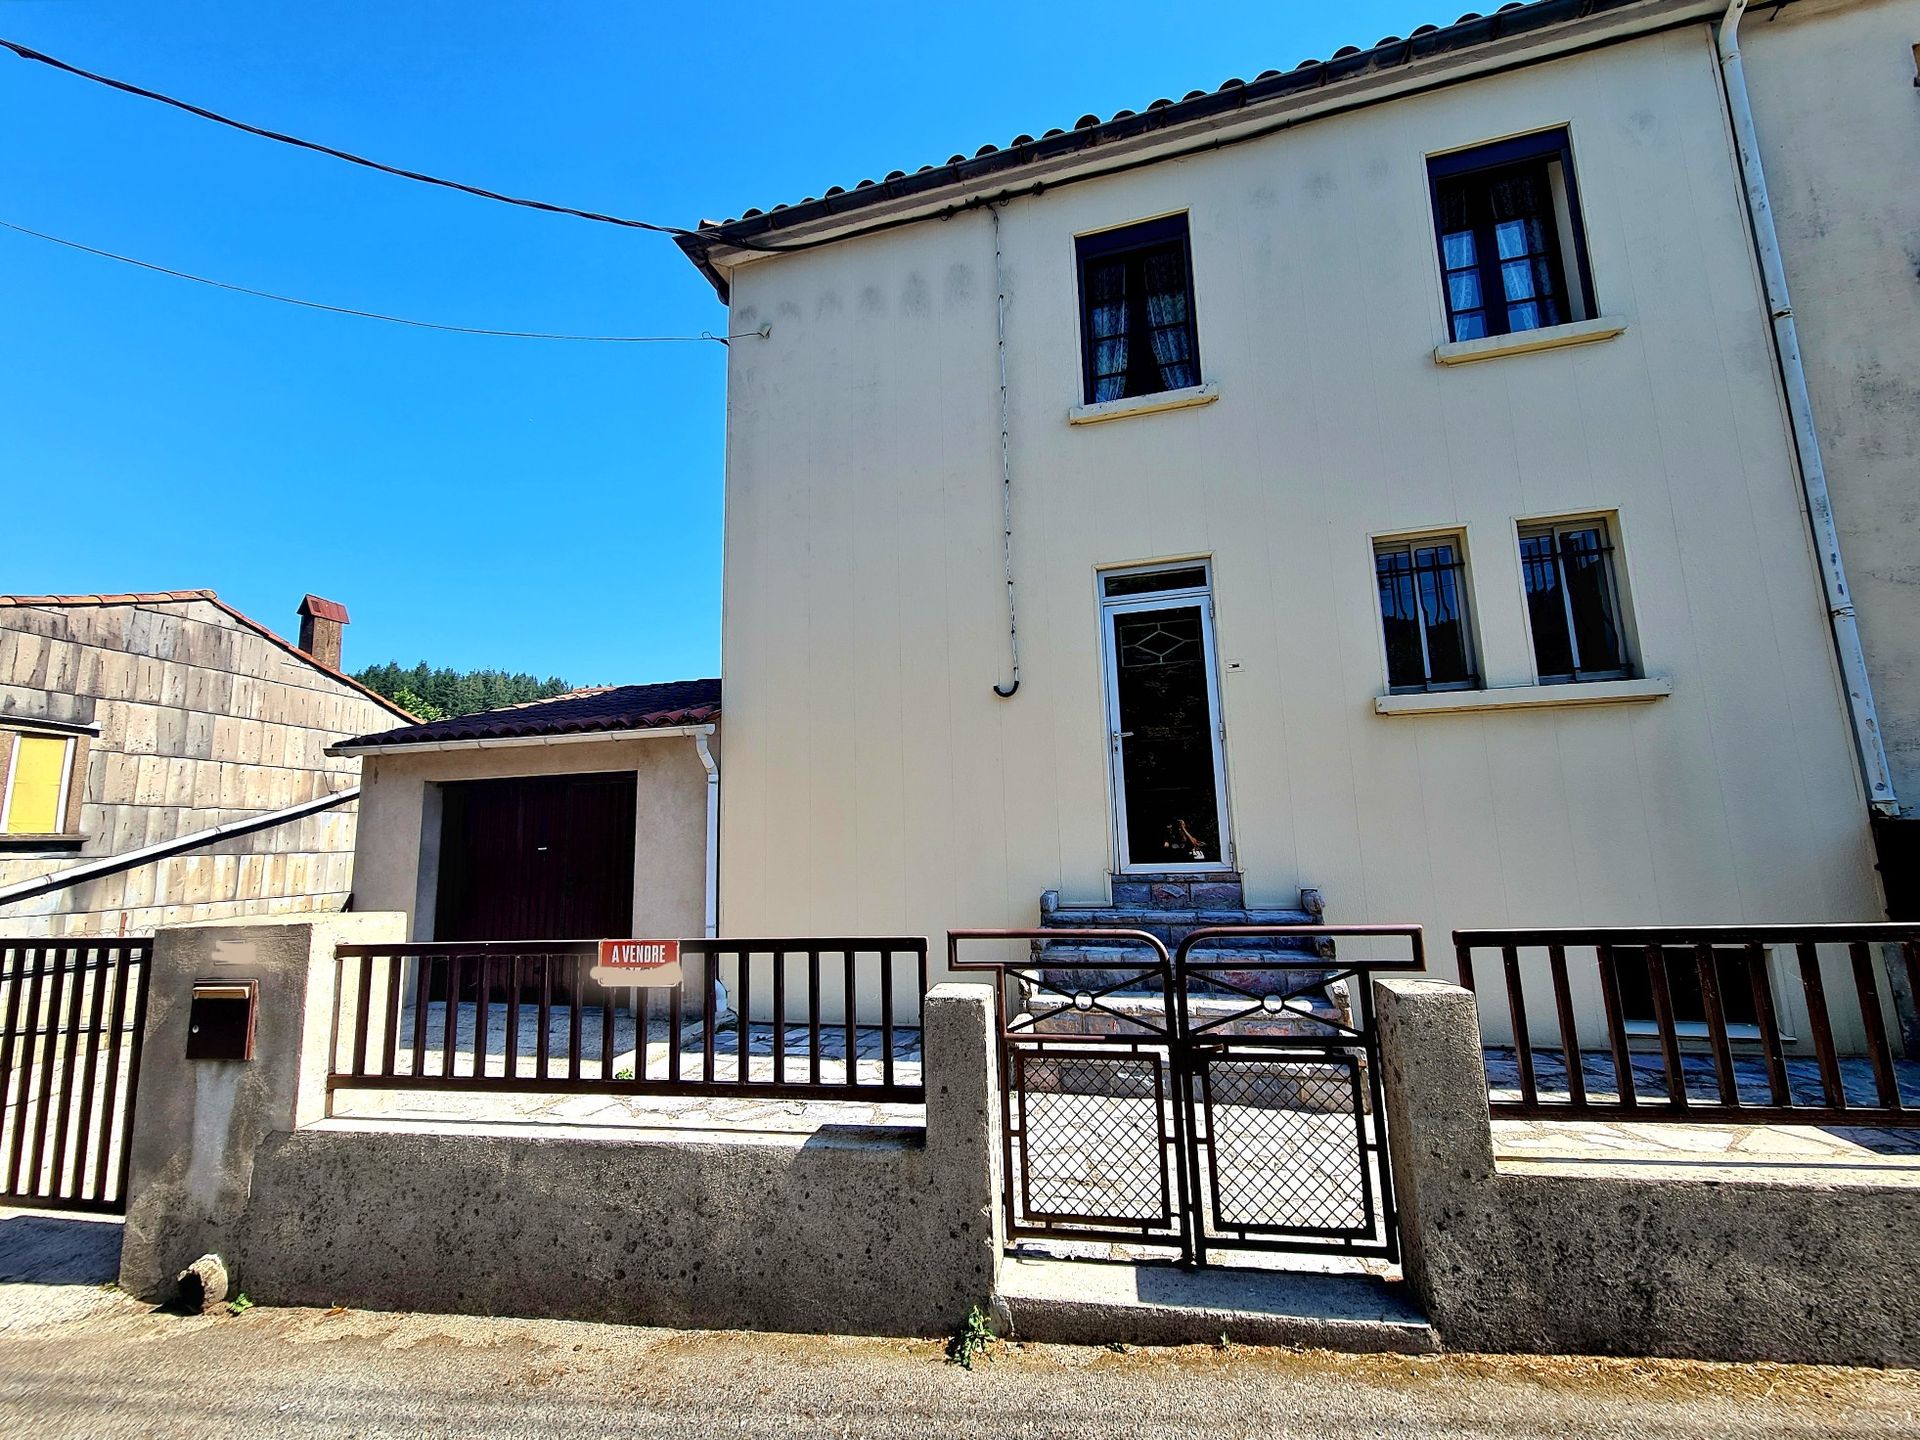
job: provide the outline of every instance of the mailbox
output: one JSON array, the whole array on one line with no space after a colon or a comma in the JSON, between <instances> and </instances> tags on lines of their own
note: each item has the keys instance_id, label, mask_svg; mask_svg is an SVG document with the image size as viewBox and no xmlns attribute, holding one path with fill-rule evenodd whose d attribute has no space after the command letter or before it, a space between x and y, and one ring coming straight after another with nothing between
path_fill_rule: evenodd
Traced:
<instances>
[{"instance_id":1,"label":"mailbox","mask_svg":"<svg viewBox=\"0 0 1920 1440\"><path fill-rule=\"evenodd\" d=\"M186 1058L190 1060L251 1060L253 1051L257 980L198 981L193 988L190 1008Z\"/></svg>"}]
</instances>

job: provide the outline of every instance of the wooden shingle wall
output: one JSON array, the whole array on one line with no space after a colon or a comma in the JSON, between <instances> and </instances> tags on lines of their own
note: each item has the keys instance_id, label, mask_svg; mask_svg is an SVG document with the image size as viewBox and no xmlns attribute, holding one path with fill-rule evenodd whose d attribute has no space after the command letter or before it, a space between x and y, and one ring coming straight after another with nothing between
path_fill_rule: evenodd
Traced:
<instances>
[{"instance_id":1,"label":"wooden shingle wall","mask_svg":"<svg viewBox=\"0 0 1920 1440\"><path fill-rule=\"evenodd\" d=\"M403 722L375 701L281 648L204 599L140 604L0 606L0 721L54 720L100 727L88 751L79 824L85 842L77 852L0 855L0 886L292 805L358 784L358 761L324 754L331 742ZM349 805L0 908L0 936L147 933L157 925L241 915L341 909L349 893L356 807Z\"/></svg>"}]
</instances>

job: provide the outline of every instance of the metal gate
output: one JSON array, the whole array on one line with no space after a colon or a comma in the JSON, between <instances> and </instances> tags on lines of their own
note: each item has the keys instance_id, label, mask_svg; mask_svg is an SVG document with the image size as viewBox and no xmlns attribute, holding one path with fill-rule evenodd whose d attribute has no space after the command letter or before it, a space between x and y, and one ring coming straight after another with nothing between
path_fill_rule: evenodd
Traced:
<instances>
[{"instance_id":1,"label":"metal gate","mask_svg":"<svg viewBox=\"0 0 1920 1440\"><path fill-rule=\"evenodd\" d=\"M1186 1260L1205 1264L1211 1250L1263 1250L1399 1258L1376 1034L1367 977L1374 971L1425 968L1419 926L1212 927L1190 933L1172 954L1147 931L1044 929L949 932L949 965L995 973L1002 1087L1004 1200L1010 1237L1173 1248ZM1029 946L1028 955L962 960L963 941ZM1057 955L1046 947L1079 942L1100 947L1097 959Z\"/></svg>"},{"instance_id":2,"label":"metal gate","mask_svg":"<svg viewBox=\"0 0 1920 1440\"><path fill-rule=\"evenodd\" d=\"M0 1099L4 1100L4 1124L0 1124L0 1202L36 1207L121 1212L124 1208L129 1146L146 1006L150 938L0 942Z\"/></svg>"}]
</instances>

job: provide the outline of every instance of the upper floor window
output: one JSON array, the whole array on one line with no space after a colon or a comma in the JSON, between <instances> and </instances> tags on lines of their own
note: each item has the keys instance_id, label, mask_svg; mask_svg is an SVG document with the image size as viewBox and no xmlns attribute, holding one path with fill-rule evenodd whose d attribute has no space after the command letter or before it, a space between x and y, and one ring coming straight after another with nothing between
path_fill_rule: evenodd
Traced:
<instances>
[{"instance_id":1,"label":"upper floor window","mask_svg":"<svg viewBox=\"0 0 1920 1440\"><path fill-rule=\"evenodd\" d=\"M1177 215L1077 239L1085 401L1090 404L1196 386L1201 383L1194 312L1192 268L1186 215Z\"/></svg>"},{"instance_id":2,"label":"upper floor window","mask_svg":"<svg viewBox=\"0 0 1920 1440\"><path fill-rule=\"evenodd\" d=\"M1457 534L1375 542L1375 559L1390 691L1398 693L1473 688L1477 683L1468 620L1464 548Z\"/></svg>"},{"instance_id":3,"label":"upper floor window","mask_svg":"<svg viewBox=\"0 0 1920 1440\"><path fill-rule=\"evenodd\" d=\"M1625 678L1631 671L1610 529L1602 519L1523 524L1519 532L1520 555L1537 671L1542 684Z\"/></svg>"},{"instance_id":4,"label":"upper floor window","mask_svg":"<svg viewBox=\"0 0 1920 1440\"><path fill-rule=\"evenodd\" d=\"M74 758L80 747L76 737L0 731L0 836L55 835L67 832L71 793L76 782Z\"/></svg>"},{"instance_id":5,"label":"upper floor window","mask_svg":"<svg viewBox=\"0 0 1920 1440\"><path fill-rule=\"evenodd\" d=\"M1452 340L1461 341L1519 332L1591 318L1595 310L1567 132L1555 130L1428 159L1436 228Z\"/></svg>"}]
</instances>

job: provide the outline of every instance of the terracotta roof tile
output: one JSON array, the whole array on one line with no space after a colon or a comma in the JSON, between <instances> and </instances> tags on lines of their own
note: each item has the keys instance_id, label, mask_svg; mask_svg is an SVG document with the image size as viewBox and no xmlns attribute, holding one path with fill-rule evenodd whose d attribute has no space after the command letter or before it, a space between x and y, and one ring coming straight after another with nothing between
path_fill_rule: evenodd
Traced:
<instances>
[{"instance_id":1,"label":"terracotta roof tile","mask_svg":"<svg viewBox=\"0 0 1920 1440\"><path fill-rule=\"evenodd\" d=\"M651 684L595 687L460 717L411 725L342 742L338 751L369 751L387 747L455 741L483 741L665 728L713 723L720 715L721 680L711 678Z\"/></svg>"},{"instance_id":2,"label":"terracotta roof tile","mask_svg":"<svg viewBox=\"0 0 1920 1440\"><path fill-rule=\"evenodd\" d=\"M837 185L799 202L747 209L736 219L700 221L697 234L676 236L676 242L726 299L728 286L707 257L710 248L859 209L968 182L1075 151L1088 150L1157 130L1234 111L1274 97L1317 89L1374 72L1388 71L1442 53L1463 50L1646 2L1635 0L1513 0L1487 13L1467 12L1449 25L1420 24L1405 37L1385 36L1371 47L1343 46L1326 59L1306 59L1288 70L1264 69L1251 82L1231 77L1212 90L1190 90L1179 101L1159 97L1138 111L1123 108L1104 121L1095 114L1082 115L1070 129L1050 128L1037 138L1023 133L1003 146L983 144L970 156L956 153L940 165L922 165L913 173L891 170L880 183L866 178L849 189Z\"/></svg>"}]
</instances>

